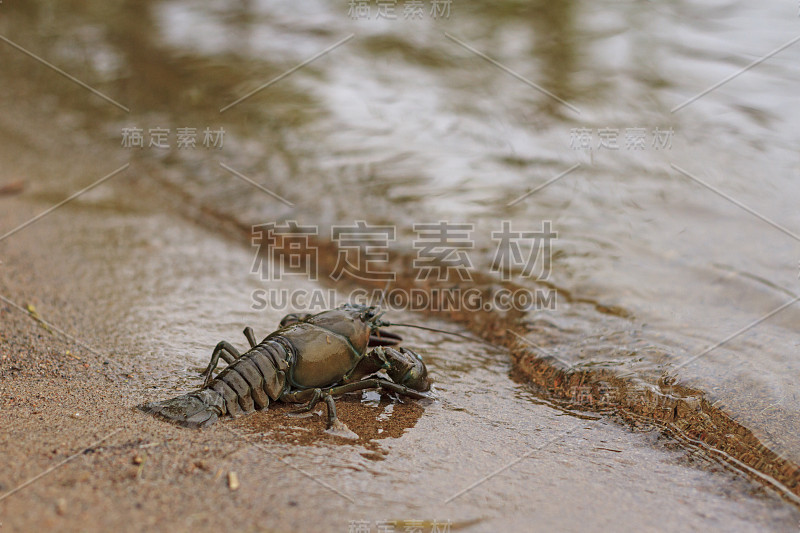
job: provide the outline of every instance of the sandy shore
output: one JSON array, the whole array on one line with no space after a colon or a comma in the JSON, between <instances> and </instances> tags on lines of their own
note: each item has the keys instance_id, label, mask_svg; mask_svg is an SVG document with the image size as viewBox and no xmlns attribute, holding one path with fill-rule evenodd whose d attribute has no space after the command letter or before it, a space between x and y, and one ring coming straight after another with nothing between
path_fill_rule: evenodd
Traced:
<instances>
[{"instance_id":1,"label":"sandy shore","mask_svg":"<svg viewBox=\"0 0 800 533\"><path fill-rule=\"evenodd\" d=\"M188 328L169 310L171 289L202 308L221 304L213 300L225 284L236 283L230 272L250 259L250 251L175 217L141 207L141 202L120 202L119 190L141 200L149 193L134 183L122 183L59 210L1 243L0 294L24 310L0 302L0 519L3 531L61 530L66 531L150 530L345 531L364 520L375 531L379 520L393 520L401 532L406 520L420 520L428 532L436 521L451 524L451 530L487 531L572 530L791 530L800 518L800 512L746 479L710 470L702 458L692 458L654 431L632 432L609 421L574 418L547 406L523 402L507 413L475 374L473 391L458 388L447 365L464 365L449 357L432 363L444 401L429 405L397 404L389 417L375 416L375 407L387 412L387 400L372 408L355 399L340 402L340 418L362 438L354 444L324 434L320 416L301 421L285 417L285 406L199 431L176 428L136 411L134 405L196 385L198 378L180 353L166 360L160 344L174 338L170 353L186 343L179 335ZM1 227L14 227L47 207L37 189L32 164L30 187L22 195L2 197ZM516 387L507 378L508 363L495 359L485 376L492 387ZM136 312L152 316L162 309L149 335L135 337ZM187 331L203 331L228 309L214 309L211 316L201 316ZM199 281L188 288L158 286L160 277L176 284L179 274ZM25 312L30 304L43 319L78 339L71 341ZM162 299L147 305L137 295L155 285ZM476 482L480 484L450 501L446 499ZM140 279L152 263L154 278ZM44 472L48 473L17 491L19 486ZM41 179L52 163L39 167ZM187 378L173 378L183 368ZM219 278L220 288L207 281Z\"/></svg>"}]
</instances>

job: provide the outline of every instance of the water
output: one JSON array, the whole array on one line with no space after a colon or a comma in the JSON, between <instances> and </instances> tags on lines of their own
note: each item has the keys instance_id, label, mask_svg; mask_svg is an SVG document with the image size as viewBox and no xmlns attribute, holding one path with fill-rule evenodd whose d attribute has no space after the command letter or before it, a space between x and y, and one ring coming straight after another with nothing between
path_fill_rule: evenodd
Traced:
<instances>
[{"instance_id":1,"label":"water","mask_svg":"<svg viewBox=\"0 0 800 533\"><path fill-rule=\"evenodd\" d=\"M614 368L622 375L652 383L663 371L700 390L782 456L800 462L797 343L794 334L800 311L792 306L696 359L691 359L798 296L798 200L797 64L800 44L793 44L695 101L688 100L800 35L796 4L772 1L751 5L741 2L520 2L452 4L449 19L352 20L344 3L247 1L211 4L183 0L132 4L110 14L94 4L68 13L50 3L18 10L32 24L21 30L2 20L3 34L36 48L125 102L133 111L128 116L87 95L8 48L1 53L43 83L39 91L56 93L76 107L75 129L118 146L121 127L224 127L229 131L224 150L118 151L144 168L155 168L192 205L212 206L242 226L291 219L327 227L361 220L398 225L396 250L411 253L412 223L448 220L475 224L474 269L488 274L494 248L490 235L507 219L517 228L534 229L548 219L558 233L549 282L561 291L557 309L537 311L524 318L530 339L568 363ZM218 110L352 33L355 37L297 72L220 114ZM292 208L260 193L219 167L221 161L294 203ZM454 39L474 48L565 101L566 105L479 57ZM619 128L619 150L597 149L601 128ZM644 128L648 139L643 150L626 149L625 129ZM573 129L591 130L592 150L574 149ZM673 131L670 148L652 146L654 129ZM577 164L581 167L511 206L523 195Z\"/></svg>"},{"instance_id":2,"label":"water","mask_svg":"<svg viewBox=\"0 0 800 533\"><path fill-rule=\"evenodd\" d=\"M293 186L273 177L269 181L298 204L291 217L329 224L363 218L373 222L394 221L408 246L412 223L442 219L475 223L476 266L487 271L494 245L489 237L503 219L522 229L538 229L541 220L551 220L557 233L551 282L574 297L626 310L631 318L601 316L592 305L560 303L557 311L540 311L535 317L559 328L547 346L568 361L619 366L621 373L674 372L682 383L699 388L791 459L799 460L797 379L800 374L793 328L800 316L793 306L688 364L682 365L797 296L798 186L796 62L800 46L791 46L693 102L698 94L797 36L796 6L771 1L754 8L741 3L640 2L627 4L566 2L454 5L449 20L350 20L342 5L324 2L306 3L301 11L282 2L256 2L238 12L241 32L230 32L215 10L207 11L190 2L169 2L160 9L163 37L178 50L277 59L288 68L351 33L357 36L291 79L314 99L314 119L296 130L291 148L302 158L300 175L292 174ZM446 36L445 31L563 99L564 105L484 60ZM234 121L270 101L270 88L228 112ZM510 207L506 205L577 163L581 168ZM626 149L626 128L644 128L647 138L642 150ZM602 128L618 129L619 150L597 149ZM301 190L308 182L324 183L329 193L319 203ZM575 149L574 128L592 131L592 150ZM674 132L666 147L655 142L654 129ZM244 221L270 220L271 203Z\"/></svg>"}]
</instances>

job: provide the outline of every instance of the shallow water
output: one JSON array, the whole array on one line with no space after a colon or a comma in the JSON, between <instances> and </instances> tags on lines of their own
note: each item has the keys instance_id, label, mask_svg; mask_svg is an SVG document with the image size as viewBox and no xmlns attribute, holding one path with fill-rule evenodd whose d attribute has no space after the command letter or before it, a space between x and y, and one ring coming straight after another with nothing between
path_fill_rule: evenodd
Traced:
<instances>
[{"instance_id":1,"label":"shallow water","mask_svg":"<svg viewBox=\"0 0 800 533\"><path fill-rule=\"evenodd\" d=\"M793 44L683 108L670 111L800 34L796 4L771 1L752 6L742 2L518 2L453 4L448 20L375 20L351 20L345 3L249 1L211 4L182 0L123 4L115 11L94 3L67 8L45 3L13 8L19 24L0 19L3 34L47 56L132 107L126 115L6 46L0 56L33 81L56 118L143 167L155 164L186 201L213 206L244 226L289 219L326 228L359 220L398 225L394 249L411 252L412 223L444 220L474 223L474 269L489 273L494 245L489 235L506 219L516 228L537 229L547 219L558 233L548 282L573 298L559 298L557 309L531 312L526 320L532 341L569 363L617 368L621 374L651 381L664 371L701 390L781 454L800 461L797 341L794 334L800 310L792 306L693 361L689 360L798 296L798 211L797 93L799 44ZM122 127L226 127L228 134L223 150L126 150L119 146ZM207 301L228 306L225 287L210 290L226 267L247 276L245 267L214 260L196 286L152 287L154 292L197 290L198 301L153 358L167 358L189 336L197 349L219 337L219 331L197 332L188 317L208 312ZM220 114L218 110L352 33L355 37L297 72ZM466 49L445 32L561 98L560 103ZM295 204L292 208L256 190L219 167L227 164ZM643 150L625 148L624 129L645 128L648 138ZM600 128L619 128L619 150L597 149ZM145 303L136 308L137 322L175 316L177 309L154 310ZM571 136L577 127L592 130L593 150L573 149ZM670 148L657 149L651 144L654 128L674 130ZM577 163L582 165L561 179L508 206ZM220 321L230 326L248 310L243 304ZM599 312L597 306L627 310L627 316ZM533 281L515 276L515 282L532 287ZM187 379L194 362L183 361ZM66 142L81 144L80 132Z\"/></svg>"},{"instance_id":2,"label":"shallow water","mask_svg":"<svg viewBox=\"0 0 800 533\"><path fill-rule=\"evenodd\" d=\"M742 2L693 4L681 2L612 3L548 2L454 5L448 20L352 20L338 3L310 2L300 10L284 2L253 2L240 9L205 10L194 2L165 2L159 11L162 37L177 50L256 58L269 57L291 66L352 32L357 36L291 79L315 101L314 118L293 130L290 148L300 159L301 173L267 180L298 205L287 217L326 225L360 219L397 224L399 245L409 247L412 223L445 220L475 224L474 268L488 272L495 244L489 237L503 219L520 229L538 229L548 219L558 233L550 282L576 297L626 309L632 318L604 317L593 308L560 301L557 309L531 313L530 321L559 329L558 338L547 345L566 361L618 367L623 374L644 376L666 371L702 390L781 453L800 460L800 404L795 332L800 310L792 306L697 359L693 358L798 296L799 159L797 149L797 63L800 47L792 45L693 102L689 99L799 35L800 24L795 7L782 2L761 3L756 9ZM483 60L447 35L478 49L564 100L563 104ZM254 197L256 204L240 219L251 224L271 220L274 206ZM268 91L228 111L234 123L271 99ZM626 149L625 128L646 128L647 142L642 150ZM619 150L597 148L601 128L619 129ZM505 205L577 164L582 167L512 206ZM574 128L592 130L592 150L574 149ZM668 148L655 144L654 129L674 131ZM315 182L324 184L326 194L319 200ZM240 33L228 27L236 17ZM534 341L542 326L531 327Z\"/></svg>"}]
</instances>

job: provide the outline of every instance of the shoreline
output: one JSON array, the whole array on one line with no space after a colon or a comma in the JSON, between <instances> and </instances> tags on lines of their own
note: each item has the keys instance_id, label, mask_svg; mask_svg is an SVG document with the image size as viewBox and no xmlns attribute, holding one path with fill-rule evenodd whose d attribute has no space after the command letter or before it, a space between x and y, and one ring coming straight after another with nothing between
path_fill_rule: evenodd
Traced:
<instances>
[{"instance_id":1,"label":"shoreline","mask_svg":"<svg viewBox=\"0 0 800 533\"><path fill-rule=\"evenodd\" d=\"M84 341L95 353L51 333L29 315L1 303L0 386L2 393L0 454L8 461L0 482L3 494L75 454L76 458L0 502L0 522L11 531L41 527L73 530L216 529L220 507L207 502L224 501L225 525L246 531L304 531L309 520L322 521L338 515L330 527L346 532L349 520L389 518L369 506L353 505L300 472L277 462L278 453L303 470L322 467L319 476L337 476L335 465L361 456L377 473L411 454L424 462L456 435L427 436L431 425L460 419L458 413L433 406L408 410L398 405L384 430L389 436L378 441L373 418L358 419L370 409L359 401L340 401L342 419L367 440L355 446L324 436L319 418L311 419L305 429L286 430L285 406L235 421L225 420L201 432L177 428L134 410L137 403L166 394L161 387L146 393L158 360L132 358L115 334L107 338L90 306L94 296L84 291L99 263L66 255L76 233L78 241L98 219L96 210L74 206L26 230L27 237L3 244L2 293L23 307L31 302L43 318ZM795 524L800 513L774 496L754 494L757 485L686 462L686 452L658 446L655 441L602 419L583 424L578 417L580 432L593 429L564 448L540 451L522 472L510 472L503 485L533 488L545 481L550 489L538 495L535 509L474 512L480 493L446 513L431 502L424 505L393 501L400 477L388 485L370 472L345 471L342 488L350 492L365 483L360 498L376 499L397 518L451 519L455 530L482 531L489 529L527 530L534 515L539 525L575 529L590 513L598 530L611 526L611 515L598 509L624 509L630 524L676 531L722 522L741 530ZM546 444L575 429L575 417L553 418L554 409L530 405L524 408L551 437L539 437ZM16 217L33 211L24 195L2 201ZM658 496L632 498L631 488L623 489L622 481L643 492L650 486ZM147 231L136 221L147 214L133 212L125 224L135 232ZM452 480L431 478L423 470L415 473L433 485L453 486ZM83 263L89 270L75 282L74 264ZM500 458L481 454L465 461L495 462ZM597 493L596 476L615 478ZM235 472L242 488L231 490L228 473ZM565 521L565 504L582 510ZM117 429L122 429L97 447L85 448ZM425 490L412 480L402 492ZM625 462L613 461L620 450L625 450ZM120 215L115 215L105 223L119 226ZM206 232L186 229L199 238Z\"/></svg>"},{"instance_id":2,"label":"shoreline","mask_svg":"<svg viewBox=\"0 0 800 533\"><path fill-rule=\"evenodd\" d=\"M800 465L777 454L751 429L738 422L722 408L708 401L703 391L683 385L663 376L648 383L635 382L618 376L614 371L600 369L587 371L571 370L555 359L539 355L522 341L526 330L519 325L519 314L508 313L504 316L486 311L445 311L428 312L427 315L459 324L488 342L509 350L513 365L513 377L537 388L542 396L568 409L603 413L619 417L624 423L643 422L650 424L686 443L689 448L699 446L731 467L776 490L789 502L800 508ZM411 256L392 254L389 259L399 276L392 289L432 291L451 289L447 284L417 283L409 267ZM325 275L335 268L338 251L328 240L313 243L320 251L321 270ZM496 282L488 277L478 276L473 284L461 282L458 287L467 286L487 295L495 290ZM619 316L624 310L605 307L598 302L590 302L598 311ZM287 250L273 249L277 255L291 253ZM372 284L371 289L380 290L380 286Z\"/></svg>"},{"instance_id":3,"label":"shoreline","mask_svg":"<svg viewBox=\"0 0 800 533\"><path fill-rule=\"evenodd\" d=\"M0 243L0 294L78 339L92 350L47 330L28 313L0 302L0 496L0 522L7 531L57 528L64 531L215 530L223 525L242 531L306 531L310 522L346 532L351 520L448 519L465 531L528 531L532 522L543 529L588 530L619 529L620 514L630 530L736 529L753 531L795 527L800 511L750 481L717 471L656 431L633 432L604 416L592 421L517 396L526 391L509 380L508 352L486 353L485 346L408 333L412 345L424 346L447 400L430 405L341 401L341 418L363 438L356 445L325 435L320 417L298 424L283 416L284 406L240 420L224 420L201 432L177 428L135 410L136 405L198 386L197 368L217 341L226 337L238 343L242 326L253 321L262 335L281 317L250 313L240 300L253 286L245 276L253 257L245 245L251 228L173 193L165 194L159 163L137 160L123 177L95 190ZM63 143L57 128L46 129L45 118L19 107L0 122L2 183L25 180L22 194L0 197L0 228L15 228L121 164L104 145ZM450 318L502 346L505 325L476 314ZM445 505L446 496L513 462L501 477ZM357 503L342 499L312 476L352 494ZM53 467L50 473L8 497L2 496ZM241 488L232 491L228 478L235 472ZM119 428L123 429L98 446L86 448ZM330 264L337 255L330 249L323 257Z\"/></svg>"}]
</instances>

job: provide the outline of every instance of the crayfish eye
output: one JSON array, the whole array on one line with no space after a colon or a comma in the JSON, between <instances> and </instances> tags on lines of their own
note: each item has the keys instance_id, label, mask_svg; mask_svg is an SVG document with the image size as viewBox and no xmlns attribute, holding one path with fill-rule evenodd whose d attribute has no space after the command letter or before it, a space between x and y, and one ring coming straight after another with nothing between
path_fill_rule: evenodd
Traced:
<instances>
[{"instance_id":1,"label":"crayfish eye","mask_svg":"<svg viewBox=\"0 0 800 533\"><path fill-rule=\"evenodd\" d=\"M376 315L375 307L373 306L369 306L371 307L366 307L360 317L362 321L367 322L372 320Z\"/></svg>"}]
</instances>

